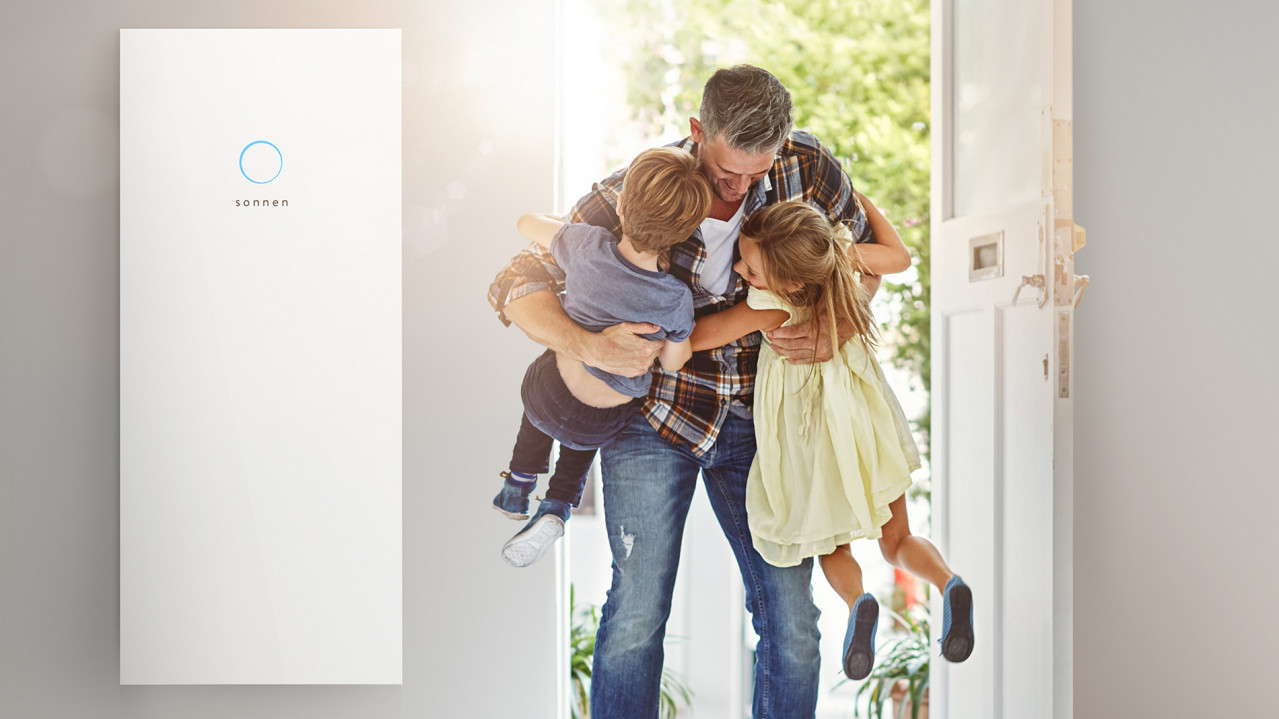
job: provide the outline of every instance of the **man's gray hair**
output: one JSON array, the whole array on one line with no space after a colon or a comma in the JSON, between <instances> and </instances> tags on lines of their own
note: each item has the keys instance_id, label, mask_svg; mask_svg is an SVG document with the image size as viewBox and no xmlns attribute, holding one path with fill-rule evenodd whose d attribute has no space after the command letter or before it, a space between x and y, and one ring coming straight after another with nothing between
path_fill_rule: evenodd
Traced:
<instances>
[{"instance_id":1,"label":"man's gray hair","mask_svg":"<svg viewBox=\"0 0 1279 719\"><path fill-rule=\"evenodd\" d=\"M708 140L723 139L730 147L749 154L774 154L789 137L793 126L792 103L789 91L768 71L749 65L738 65L731 68L717 70L705 84L699 115L703 133Z\"/></svg>"}]
</instances>

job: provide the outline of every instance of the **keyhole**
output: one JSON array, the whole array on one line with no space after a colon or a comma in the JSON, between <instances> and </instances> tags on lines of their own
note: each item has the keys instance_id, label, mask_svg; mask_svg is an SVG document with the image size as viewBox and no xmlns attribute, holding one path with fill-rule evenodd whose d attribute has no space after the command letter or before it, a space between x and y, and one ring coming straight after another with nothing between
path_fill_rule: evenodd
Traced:
<instances>
[{"instance_id":1,"label":"keyhole","mask_svg":"<svg viewBox=\"0 0 1279 719\"><path fill-rule=\"evenodd\" d=\"M1044 379L1046 382L1049 378L1049 357L1047 353L1043 357L1043 367Z\"/></svg>"}]
</instances>

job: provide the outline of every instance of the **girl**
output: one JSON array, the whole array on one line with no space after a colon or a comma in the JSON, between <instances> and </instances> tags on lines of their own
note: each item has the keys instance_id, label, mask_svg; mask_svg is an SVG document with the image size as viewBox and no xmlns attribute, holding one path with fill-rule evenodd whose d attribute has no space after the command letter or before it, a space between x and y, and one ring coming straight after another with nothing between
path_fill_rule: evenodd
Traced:
<instances>
[{"instance_id":1,"label":"girl","mask_svg":"<svg viewBox=\"0 0 1279 719\"><path fill-rule=\"evenodd\" d=\"M969 657L973 643L970 589L950 570L933 544L910 533L904 493L921 462L903 413L871 352L875 336L874 322L856 269L874 272L877 268L864 266L843 225L833 228L824 215L804 202L792 201L763 208L744 221L739 238L740 259L733 268L750 286L747 301L725 311L698 319L691 341L694 352L715 348L755 331L770 331L784 325L818 321L827 337L841 337L840 328L851 328L854 338L837 348L831 360L811 365L794 365L764 342L760 348L754 398L757 453L748 478L746 505L755 548L771 565L790 566L816 555L830 584L849 605L850 617L844 641L843 668L849 679L864 679L873 667L878 605L874 597L863 591L861 569L849 551L849 541L862 537L877 538L886 561L944 589L943 656L956 663ZM858 194L877 233L894 232L870 202Z\"/></svg>"}]
</instances>

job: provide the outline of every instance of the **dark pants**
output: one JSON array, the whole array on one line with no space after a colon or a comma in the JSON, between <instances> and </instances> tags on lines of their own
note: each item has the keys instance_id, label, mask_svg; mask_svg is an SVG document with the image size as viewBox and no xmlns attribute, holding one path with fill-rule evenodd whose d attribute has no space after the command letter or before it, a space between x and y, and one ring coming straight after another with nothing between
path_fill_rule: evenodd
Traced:
<instances>
[{"instance_id":1,"label":"dark pants","mask_svg":"<svg viewBox=\"0 0 1279 719\"><path fill-rule=\"evenodd\" d=\"M580 450L561 445L554 473L549 480L546 498L560 500L577 507L585 487L587 472L599 449ZM525 413L522 420L510 464L510 471L525 474L545 474L549 469L549 459L554 439L535 427Z\"/></svg>"},{"instance_id":2,"label":"dark pants","mask_svg":"<svg viewBox=\"0 0 1279 719\"><path fill-rule=\"evenodd\" d=\"M609 408L590 407L573 397L559 373L554 351L548 350L529 365L521 389L525 411L510 465L511 471L527 474L538 474L547 472L552 439L560 442L560 453L555 472L550 479L546 498L562 500L577 507L585 485L586 474L598 448L607 445L635 416L642 400L638 398L631 403Z\"/></svg>"}]
</instances>

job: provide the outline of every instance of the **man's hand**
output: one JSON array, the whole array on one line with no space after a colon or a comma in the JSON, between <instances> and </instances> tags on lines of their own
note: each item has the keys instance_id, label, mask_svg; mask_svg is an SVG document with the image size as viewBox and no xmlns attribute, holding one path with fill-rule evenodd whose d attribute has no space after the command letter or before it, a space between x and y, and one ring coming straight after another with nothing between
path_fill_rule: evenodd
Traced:
<instances>
[{"instance_id":1,"label":"man's hand","mask_svg":"<svg viewBox=\"0 0 1279 719\"><path fill-rule=\"evenodd\" d=\"M766 334L774 351L786 358L793 364L799 365L823 362L833 358L833 348L828 335L828 323L823 317L813 321L780 327ZM841 346L854 335L852 325L842 322L838 327L839 337L837 346Z\"/></svg>"},{"instance_id":2,"label":"man's hand","mask_svg":"<svg viewBox=\"0 0 1279 719\"><path fill-rule=\"evenodd\" d=\"M582 348L582 359L589 365L613 374L630 377L640 376L649 370L663 346L663 342L645 339L641 335L659 331L659 327L649 323L622 323L608 327L598 333L587 333Z\"/></svg>"},{"instance_id":3,"label":"man's hand","mask_svg":"<svg viewBox=\"0 0 1279 719\"><path fill-rule=\"evenodd\" d=\"M823 315L819 315L817 319L804 323L780 327L772 331L765 333L776 352L786 358L793 364L808 364L827 361L833 357L833 349L827 335L828 324ZM873 297L881 283L881 276L862 274L860 279L867 297ZM839 335L837 346L841 346L852 338L856 332L849 322L840 322L837 327ZM814 333L817 337L815 344Z\"/></svg>"},{"instance_id":4,"label":"man's hand","mask_svg":"<svg viewBox=\"0 0 1279 719\"><path fill-rule=\"evenodd\" d=\"M614 374L631 377L639 376L649 370L663 345L662 341L647 340L639 335L657 332L661 328L650 323L623 323L611 326L598 333L588 331L569 318L557 297L549 291L538 291L508 302L504 310L508 318L536 342L554 350L559 354Z\"/></svg>"}]
</instances>

